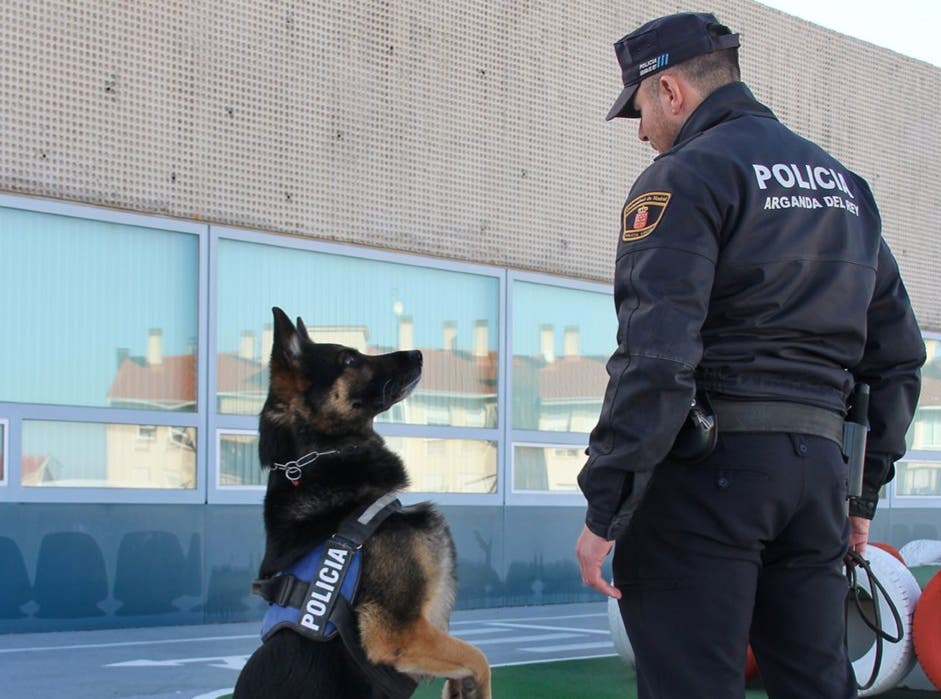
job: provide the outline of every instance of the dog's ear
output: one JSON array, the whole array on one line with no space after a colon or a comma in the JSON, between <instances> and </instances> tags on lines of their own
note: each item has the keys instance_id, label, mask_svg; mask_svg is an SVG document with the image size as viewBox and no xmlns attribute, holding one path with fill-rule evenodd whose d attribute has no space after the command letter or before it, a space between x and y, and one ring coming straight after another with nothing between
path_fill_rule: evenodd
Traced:
<instances>
[{"instance_id":1,"label":"dog's ear","mask_svg":"<svg viewBox=\"0 0 941 699\"><path fill-rule=\"evenodd\" d=\"M301 317L298 315L296 325L298 334L303 338L309 341L312 341L310 337L306 327Z\"/></svg>"},{"instance_id":2,"label":"dog's ear","mask_svg":"<svg viewBox=\"0 0 941 699\"><path fill-rule=\"evenodd\" d=\"M292 366L299 357L301 352L301 337L288 317L280 307L273 307L274 327L272 350L270 359L272 364L279 364L285 366Z\"/></svg>"}]
</instances>

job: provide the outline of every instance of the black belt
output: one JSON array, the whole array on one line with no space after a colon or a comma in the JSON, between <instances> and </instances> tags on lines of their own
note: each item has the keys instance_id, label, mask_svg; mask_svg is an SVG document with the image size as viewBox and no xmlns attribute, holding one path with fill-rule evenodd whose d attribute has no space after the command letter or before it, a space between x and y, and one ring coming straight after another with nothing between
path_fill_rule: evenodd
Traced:
<instances>
[{"instance_id":1,"label":"black belt","mask_svg":"<svg viewBox=\"0 0 941 699\"><path fill-rule=\"evenodd\" d=\"M718 433L729 432L782 432L813 435L827 438L842 446L843 440L844 418L838 413L823 408L802 404L772 401L728 401L712 397L711 403L717 419Z\"/></svg>"}]
</instances>

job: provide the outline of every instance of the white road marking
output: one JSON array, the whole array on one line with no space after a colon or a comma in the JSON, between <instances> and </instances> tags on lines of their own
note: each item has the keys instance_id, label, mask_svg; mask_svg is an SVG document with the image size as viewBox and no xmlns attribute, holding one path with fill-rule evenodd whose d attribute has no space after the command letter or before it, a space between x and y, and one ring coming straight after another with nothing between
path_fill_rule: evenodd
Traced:
<instances>
[{"instance_id":1,"label":"white road marking","mask_svg":"<svg viewBox=\"0 0 941 699\"><path fill-rule=\"evenodd\" d=\"M468 636L475 636L485 634L492 634L507 633L507 628L497 628L493 626L492 627L477 629L463 629L455 631L454 634L462 638ZM562 630L568 630L567 628Z\"/></svg>"},{"instance_id":2,"label":"white road marking","mask_svg":"<svg viewBox=\"0 0 941 699\"><path fill-rule=\"evenodd\" d=\"M27 652L51 651L85 649L139 646L174 643L217 641L240 640L255 638L260 641L259 634L244 635L209 637L182 638L142 641L129 641L109 643L85 644L79 644L59 646L29 647L0 649L0 654Z\"/></svg>"},{"instance_id":3,"label":"white road marking","mask_svg":"<svg viewBox=\"0 0 941 699\"><path fill-rule=\"evenodd\" d=\"M549 621L565 619L584 619L596 617L608 617L608 615L603 613L592 613L588 614L559 615L555 616L541 616L536 617L532 616L517 618L507 618L496 617L491 620L483 619L456 621L451 622L452 626L460 624L482 624L502 622L526 622L531 621L535 618L541 621Z\"/></svg>"},{"instance_id":4,"label":"white road marking","mask_svg":"<svg viewBox=\"0 0 941 699\"><path fill-rule=\"evenodd\" d=\"M585 650L605 648L609 649L613 648L613 642L599 642L597 643L589 643L547 646L523 648L518 650L530 653L561 652L575 650Z\"/></svg>"},{"instance_id":5,"label":"white road marking","mask_svg":"<svg viewBox=\"0 0 941 699\"><path fill-rule=\"evenodd\" d=\"M569 638L577 638L579 634L571 633L557 633L555 634L546 634L527 636L519 636L504 638L505 637L497 638L474 640L474 645L493 644L527 643L543 641L558 640Z\"/></svg>"},{"instance_id":6,"label":"white road marking","mask_svg":"<svg viewBox=\"0 0 941 699\"><path fill-rule=\"evenodd\" d=\"M220 697L233 693L235 687L223 689L215 690L194 696L192 699L217 699Z\"/></svg>"},{"instance_id":7,"label":"white road marking","mask_svg":"<svg viewBox=\"0 0 941 699\"><path fill-rule=\"evenodd\" d=\"M241 670L249 657L243 654L238 656L219 656L196 658L185 658L161 660L155 660L141 659L107 664L102 667L177 667L189 663L209 663L209 666L237 670Z\"/></svg>"},{"instance_id":8,"label":"white road marking","mask_svg":"<svg viewBox=\"0 0 941 699\"><path fill-rule=\"evenodd\" d=\"M610 630L588 629L574 629L570 627L548 626L542 625L498 622L491 622L492 626L500 627L526 629L533 629L555 631L571 631L588 634L610 635Z\"/></svg>"}]
</instances>

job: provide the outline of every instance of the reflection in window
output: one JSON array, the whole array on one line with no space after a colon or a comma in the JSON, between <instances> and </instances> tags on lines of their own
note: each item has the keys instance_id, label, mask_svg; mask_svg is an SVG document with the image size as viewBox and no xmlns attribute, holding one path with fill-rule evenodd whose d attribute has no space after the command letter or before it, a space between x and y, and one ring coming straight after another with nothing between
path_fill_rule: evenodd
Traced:
<instances>
[{"instance_id":1,"label":"reflection in window","mask_svg":"<svg viewBox=\"0 0 941 699\"><path fill-rule=\"evenodd\" d=\"M6 467L5 467L7 459L6 454L6 421L0 421L0 484L6 484Z\"/></svg>"},{"instance_id":2,"label":"reflection in window","mask_svg":"<svg viewBox=\"0 0 941 699\"><path fill-rule=\"evenodd\" d=\"M908 436L908 445L910 449L921 450L941 450L941 361L939 341L930 339L926 341L928 360L922 370L922 383L918 406Z\"/></svg>"},{"instance_id":3,"label":"reflection in window","mask_svg":"<svg viewBox=\"0 0 941 699\"><path fill-rule=\"evenodd\" d=\"M497 342L499 322L499 280L494 277L224 239L219 241L217 405L221 414L258 414L267 395L267 362L272 343L271 306L281 306L291 317L302 316L313 341L345 344L371 355L402 349L421 349L424 357L423 378L411 397L379 417L379 421L413 424L442 424L471 427L495 427L497 423Z\"/></svg>"},{"instance_id":4,"label":"reflection in window","mask_svg":"<svg viewBox=\"0 0 941 699\"><path fill-rule=\"evenodd\" d=\"M896 463L896 496L941 496L941 462L902 461Z\"/></svg>"},{"instance_id":5,"label":"reflection in window","mask_svg":"<svg viewBox=\"0 0 941 699\"><path fill-rule=\"evenodd\" d=\"M26 420L23 424L21 482L25 486L180 489L193 489L196 485L196 429L192 427L164 426L143 426L128 424L61 422ZM142 430L151 437L141 439Z\"/></svg>"},{"instance_id":6,"label":"reflection in window","mask_svg":"<svg viewBox=\"0 0 941 699\"><path fill-rule=\"evenodd\" d=\"M267 482L267 472L262 470L258 457L258 436L253 433L220 433L219 438L219 486L264 486Z\"/></svg>"},{"instance_id":7,"label":"reflection in window","mask_svg":"<svg viewBox=\"0 0 941 699\"><path fill-rule=\"evenodd\" d=\"M513 490L517 492L526 491L549 492L578 492L577 475L585 462L584 447L521 445L515 445L513 452Z\"/></svg>"},{"instance_id":8,"label":"reflection in window","mask_svg":"<svg viewBox=\"0 0 941 699\"><path fill-rule=\"evenodd\" d=\"M410 479L409 492L461 493L496 493L497 473L497 446L495 442L474 440L401 437L386 437L386 444L404 460Z\"/></svg>"},{"instance_id":9,"label":"reflection in window","mask_svg":"<svg viewBox=\"0 0 941 699\"><path fill-rule=\"evenodd\" d=\"M616 324L610 294L517 281L512 288L513 387L511 391L513 428L551 431L590 432L597 421L607 381L605 365L612 351L616 335Z\"/></svg>"},{"instance_id":10,"label":"reflection in window","mask_svg":"<svg viewBox=\"0 0 941 699\"><path fill-rule=\"evenodd\" d=\"M4 311L0 316L0 337L16 338L16 342L0 342L0 397L6 401L63 405L196 411L196 360L198 269L198 239L197 235L0 207L0 277L4 282Z\"/></svg>"}]
</instances>

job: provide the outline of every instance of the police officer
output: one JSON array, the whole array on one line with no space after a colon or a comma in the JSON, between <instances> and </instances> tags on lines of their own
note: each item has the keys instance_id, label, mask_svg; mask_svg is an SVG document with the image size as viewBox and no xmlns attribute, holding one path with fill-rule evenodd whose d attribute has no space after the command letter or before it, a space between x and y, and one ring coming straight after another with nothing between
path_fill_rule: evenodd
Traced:
<instances>
[{"instance_id":1,"label":"police officer","mask_svg":"<svg viewBox=\"0 0 941 699\"><path fill-rule=\"evenodd\" d=\"M588 503L585 527L575 547L584 582L617 599L635 655L640 698L672 699L741 697L747 644L751 643L770 697L832 699L856 696L855 679L844 646L844 603L847 587L841 564L848 546L863 552L881 485L892 478L916 404L925 348L895 261L881 234L880 217L867 183L819 147L788 130L739 80L738 37L708 13L683 13L652 20L614 44L625 87L607 117L639 118L638 136L660 153L635 182L621 214L614 286L619 346L606 365L610 378L579 483ZM849 519L845 513L848 471L840 446L846 401L857 381L870 384L869 435L862 497L851 499ZM680 459L673 449L698 391L710 399L718 427L718 441ZM601 577L601 564L615 542L613 587Z\"/></svg>"}]
</instances>

